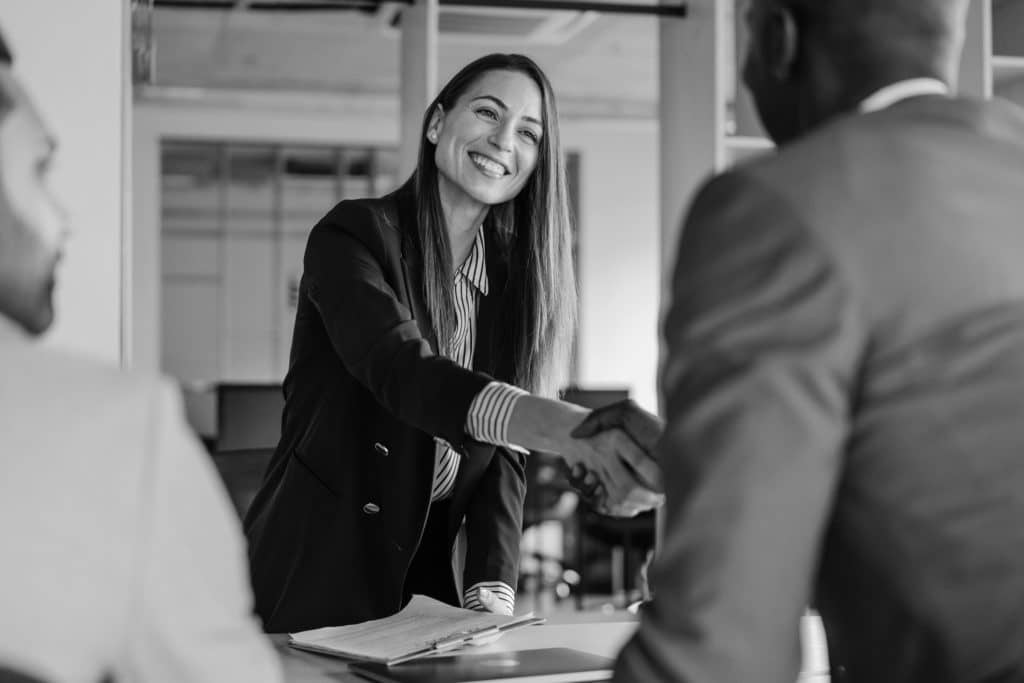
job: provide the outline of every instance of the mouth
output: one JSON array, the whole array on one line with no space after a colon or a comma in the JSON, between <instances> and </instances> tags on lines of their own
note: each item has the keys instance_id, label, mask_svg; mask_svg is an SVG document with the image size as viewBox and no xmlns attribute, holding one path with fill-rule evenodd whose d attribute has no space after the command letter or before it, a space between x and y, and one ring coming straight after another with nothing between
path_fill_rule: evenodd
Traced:
<instances>
[{"instance_id":1,"label":"mouth","mask_svg":"<svg viewBox=\"0 0 1024 683\"><path fill-rule=\"evenodd\" d=\"M509 169L503 164L487 156L474 152L470 152L469 156L474 165L486 176L497 179L511 174Z\"/></svg>"}]
</instances>

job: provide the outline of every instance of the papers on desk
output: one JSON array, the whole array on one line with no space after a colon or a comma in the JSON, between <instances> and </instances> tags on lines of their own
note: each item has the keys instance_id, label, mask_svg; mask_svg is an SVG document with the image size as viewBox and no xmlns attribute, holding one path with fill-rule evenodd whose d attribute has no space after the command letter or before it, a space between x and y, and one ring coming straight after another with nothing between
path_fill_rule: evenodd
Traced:
<instances>
[{"instance_id":1,"label":"papers on desk","mask_svg":"<svg viewBox=\"0 0 1024 683\"><path fill-rule=\"evenodd\" d=\"M414 595L408 605L395 615L348 626L322 628L290 634L289 644L293 647L329 655L376 662L390 665L453 650L465 646L490 642L506 631L523 626L541 623L545 620L531 614L515 617L480 612L454 607L423 595Z\"/></svg>"}]
</instances>

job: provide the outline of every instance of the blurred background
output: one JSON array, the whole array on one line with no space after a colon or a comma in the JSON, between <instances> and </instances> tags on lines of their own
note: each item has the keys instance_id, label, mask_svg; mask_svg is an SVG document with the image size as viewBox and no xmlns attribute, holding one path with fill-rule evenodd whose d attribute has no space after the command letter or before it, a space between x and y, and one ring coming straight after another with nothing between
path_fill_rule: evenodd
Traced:
<instances>
[{"instance_id":1,"label":"blurred background","mask_svg":"<svg viewBox=\"0 0 1024 683\"><path fill-rule=\"evenodd\" d=\"M410 135L434 89L472 58L495 51L526 53L547 71L558 97L575 217L581 324L567 398L594 407L625 396L657 412L658 324L662 284L670 268L681 215L694 189L708 174L771 148L735 75L744 44L741 0L617 1L570 5L554 0L421 0L415 5L374 0L132 0L98 3L5 0L0 19L19 59L21 74L50 116L63 146L53 180L76 225L58 292L59 322L47 341L127 366L164 371L178 380L184 390L189 421L214 458L240 512L246 508L276 439L303 246L313 223L340 199L388 193L408 176ZM642 596L641 569L654 540L654 519L610 520L591 511L568 487L559 463L536 458L531 465L519 609L619 610ZM1024 0L974 0L959 87L967 93L1024 101Z\"/></svg>"}]
</instances>

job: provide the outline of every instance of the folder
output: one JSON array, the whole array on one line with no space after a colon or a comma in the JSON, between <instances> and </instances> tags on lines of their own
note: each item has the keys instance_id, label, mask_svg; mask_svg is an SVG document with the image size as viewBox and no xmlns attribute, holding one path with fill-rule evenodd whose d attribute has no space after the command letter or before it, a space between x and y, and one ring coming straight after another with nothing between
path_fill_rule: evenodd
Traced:
<instances>
[{"instance_id":1,"label":"folder","mask_svg":"<svg viewBox=\"0 0 1024 683\"><path fill-rule=\"evenodd\" d=\"M470 610L451 606L424 595L414 595L407 606L396 614L389 617L346 626L322 628L290 634L289 645L296 648L335 656L390 665L492 641L509 630L535 624L543 623L544 619L528 614L520 616L508 616Z\"/></svg>"},{"instance_id":2,"label":"folder","mask_svg":"<svg viewBox=\"0 0 1024 683\"><path fill-rule=\"evenodd\" d=\"M433 657L390 666L377 662L358 662L349 665L349 671L377 683L486 683L494 681L511 681L515 683L573 683L608 680L612 677L614 660L567 648L547 648L543 649L488 653L470 653Z\"/></svg>"}]
</instances>

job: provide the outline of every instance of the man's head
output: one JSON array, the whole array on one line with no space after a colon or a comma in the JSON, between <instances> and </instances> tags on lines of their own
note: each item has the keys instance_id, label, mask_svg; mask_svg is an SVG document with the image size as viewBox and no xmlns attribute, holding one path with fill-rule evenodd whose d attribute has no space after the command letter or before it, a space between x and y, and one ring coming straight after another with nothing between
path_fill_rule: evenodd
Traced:
<instances>
[{"instance_id":1,"label":"man's head","mask_svg":"<svg viewBox=\"0 0 1024 683\"><path fill-rule=\"evenodd\" d=\"M7 316L34 335L46 331L53 319L53 293L55 272L67 234L64 214L48 190L46 182L47 171L55 150L55 141L29 97L14 75L11 53L0 34L0 314Z\"/></svg>"},{"instance_id":2,"label":"man's head","mask_svg":"<svg viewBox=\"0 0 1024 683\"><path fill-rule=\"evenodd\" d=\"M762 122L771 137L778 143L786 143L836 115L854 109L861 100L879 88L896 81L915 77L933 77L954 85L962 43L968 0L746 0L750 42L743 70L743 79L752 93Z\"/></svg>"}]
</instances>

